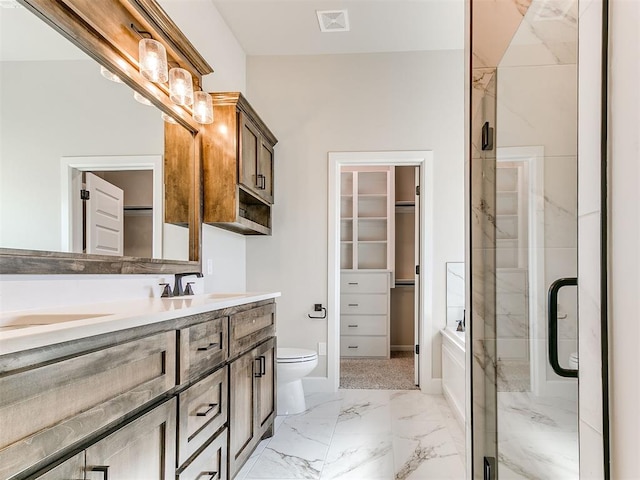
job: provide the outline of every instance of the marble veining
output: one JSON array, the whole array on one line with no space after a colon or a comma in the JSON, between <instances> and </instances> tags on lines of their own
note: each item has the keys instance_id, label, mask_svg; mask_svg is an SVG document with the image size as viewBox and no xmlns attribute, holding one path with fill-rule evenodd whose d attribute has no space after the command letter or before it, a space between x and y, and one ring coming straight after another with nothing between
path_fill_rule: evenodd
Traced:
<instances>
[{"instance_id":1,"label":"marble veining","mask_svg":"<svg viewBox=\"0 0 640 480\"><path fill-rule=\"evenodd\" d=\"M348 389L332 394L312 394L307 396L308 411L303 414L276 418L274 436L262 442L237 476L237 480L280 479L301 479L324 480L334 479L357 480L395 480L464 479L464 434L444 398L438 395L427 395L419 391L367 390Z\"/></svg>"}]
</instances>

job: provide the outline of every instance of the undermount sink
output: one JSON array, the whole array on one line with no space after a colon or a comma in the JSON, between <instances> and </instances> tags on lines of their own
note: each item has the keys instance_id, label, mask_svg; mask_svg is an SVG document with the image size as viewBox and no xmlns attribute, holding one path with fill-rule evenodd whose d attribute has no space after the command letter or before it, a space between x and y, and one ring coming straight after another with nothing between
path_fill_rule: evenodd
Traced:
<instances>
[{"instance_id":1,"label":"undermount sink","mask_svg":"<svg viewBox=\"0 0 640 480\"><path fill-rule=\"evenodd\" d=\"M61 313L59 314L29 314L12 316L5 319L0 319L0 329L14 329L42 325L47 325L70 321L95 318L111 315L110 313L102 313L98 314L94 313L79 313L75 314L67 313Z\"/></svg>"}]
</instances>

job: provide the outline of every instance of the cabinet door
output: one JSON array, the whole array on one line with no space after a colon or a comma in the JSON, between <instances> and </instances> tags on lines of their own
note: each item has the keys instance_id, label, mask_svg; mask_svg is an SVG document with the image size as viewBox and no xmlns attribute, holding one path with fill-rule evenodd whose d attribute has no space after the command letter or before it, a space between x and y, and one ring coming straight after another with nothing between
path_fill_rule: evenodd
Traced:
<instances>
[{"instance_id":1,"label":"cabinet door","mask_svg":"<svg viewBox=\"0 0 640 480\"><path fill-rule=\"evenodd\" d=\"M131 480L135 479L156 480L166 480L175 479L175 469L176 463L175 450L176 399L172 399L156 408L90 447L86 451L86 480Z\"/></svg>"},{"instance_id":2,"label":"cabinet door","mask_svg":"<svg viewBox=\"0 0 640 480\"><path fill-rule=\"evenodd\" d=\"M261 138L259 130L244 114L240 113L239 116L240 136L239 175L239 182L252 191L257 193L260 180L258 179L259 161Z\"/></svg>"},{"instance_id":3,"label":"cabinet door","mask_svg":"<svg viewBox=\"0 0 640 480\"><path fill-rule=\"evenodd\" d=\"M84 452L82 452L67 460L61 464L42 475L38 476L37 480L84 480L85 463Z\"/></svg>"},{"instance_id":4,"label":"cabinet door","mask_svg":"<svg viewBox=\"0 0 640 480\"><path fill-rule=\"evenodd\" d=\"M258 398L258 412L257 416L258 426L260 430L260 436L270 427L270 421L275 415L276 400L275 397L275 369L276 365L275 348L275 341L271 340L258 347L257 352L258 364L260 368L259 376L256 377Z\"/></svg>"},{"instance_id":5,"label":"cabinet door","mask_svg":"<svg viewBox=\"0 0 640 480\"><path fill-rule=\"evenodd\" d=\"M256 437L256 429L255 414L257 407L256 383L254 377L259 370L255 367L258 365L255 351L249 351L230 364L230 378L229 382L230 400L229 427L230 432L229 451L229 474L231 479L249 457L259 437Z\"/></svg>"},{"instance_id":6,"label":"cabinet door","mask_svg":"<svg viewBox=\"0 0 640 480\"><path fill-rule=\"evenodd\" d=\"M273 182L274 156L273 147L261 137L260 145L258 171L257 187L259 195L266 201L272 205L274 202L274 187Z\"/></svg>"}]
</instances>

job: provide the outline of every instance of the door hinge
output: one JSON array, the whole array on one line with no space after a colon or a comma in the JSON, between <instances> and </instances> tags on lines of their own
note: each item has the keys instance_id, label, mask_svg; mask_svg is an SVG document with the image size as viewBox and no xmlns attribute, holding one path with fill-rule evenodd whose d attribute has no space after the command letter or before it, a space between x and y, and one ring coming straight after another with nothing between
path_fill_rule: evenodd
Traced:
<instances>
[{"instance_id":1,"label":"door hinge","mask_svg":"<svg viewBox=\"0 0 640 480\"><path fill-rule=\"evenodd\" d=\"M420 265L416 265L415 270L416 275L420 275Z\"/></svg>"},{"instance_id":2,"label":"door hinge","mask_svg":"<svg viewBox=\"0 0 640 480\"><path fill-rule=\"evenodd\" d=\"M80 196L81 200L89 200L90 198L90 191L89 191L85 189L81 189L80 192Z\"/></svg>"},{"instance_id":3,"label":"door hinge","mask_svg":"<svg viewBox=\"0 0 640 480\"><path fill-rule=\"evenodd\" d=\"M483 480L495 480L495 457L489 457L485 456L484 461Z\"/></svg>"},{"instance_id":4,"label":"door hinge","mask_svg":"<svg viewBox=\"0 0 640 480\"><path fill-rule=\"evenodd\" d=\"M416 344L415 347L415 354L419 354L419 345Z\"/></svg>"},{"instance_id":5,"label":"door hinge","mask_svg":"<svg viewBox=\"0 0 640 480\"><path fill-rule=\"evenodd\" d=\"M420 186L418 186L420 185L416 186L416 196L419 196L420 194Z\"/></svg>"}]
</instances>

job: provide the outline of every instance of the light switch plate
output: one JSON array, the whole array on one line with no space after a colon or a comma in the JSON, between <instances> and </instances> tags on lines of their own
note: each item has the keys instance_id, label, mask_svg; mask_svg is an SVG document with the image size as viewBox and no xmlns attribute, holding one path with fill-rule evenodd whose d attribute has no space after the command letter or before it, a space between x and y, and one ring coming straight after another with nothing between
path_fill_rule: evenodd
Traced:
<instances>
[{"instance_id":1,"label":"light switch plate","mask_svg":"<svg viewBox=\"0 0 640 480\"><path fill-rule=\"evenodd\" d=\"M318 354L321 355L327 355L327 346L326 342L319 342L318 345Z\"/></svg>"}]
</instances>

